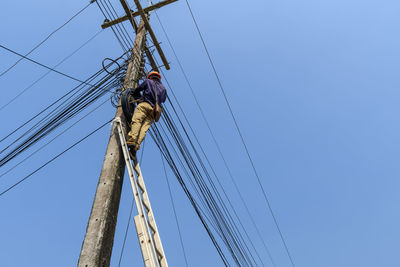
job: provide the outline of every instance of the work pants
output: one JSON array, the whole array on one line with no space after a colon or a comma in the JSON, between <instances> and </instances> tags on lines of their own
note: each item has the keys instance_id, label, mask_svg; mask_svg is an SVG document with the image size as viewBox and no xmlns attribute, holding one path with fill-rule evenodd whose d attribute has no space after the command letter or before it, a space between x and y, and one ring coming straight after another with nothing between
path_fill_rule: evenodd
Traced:
<instances>
[{"instance_id":1,"label":"work pants","mask_svg":"<svg viewBox=\"0 0 400 267\"><path fill-rule=\"evenodd\" d=\"M128 134L128 142L132 142L135 150L139 150L141 144L145 137L146 133L154 120L153 108L150 104L146 102L141 102L136 108L132 117L131 128L130 132Z\"/></svg>"}]
</instances>

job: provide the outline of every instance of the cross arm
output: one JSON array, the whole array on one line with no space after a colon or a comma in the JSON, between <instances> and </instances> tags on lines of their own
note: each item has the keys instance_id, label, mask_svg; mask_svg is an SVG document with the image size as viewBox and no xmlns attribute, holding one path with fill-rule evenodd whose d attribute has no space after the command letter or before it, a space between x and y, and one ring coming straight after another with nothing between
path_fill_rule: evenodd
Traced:
<instances>
[{"instance_id":1,"label":"cross arm","mask_svg":"<svg viewBox=\"0 0 400 267\"><path fill-rule=\"evenodd\" d=\"M138 16L140 16L140 11L135 11L129 10L129 9L126 5L124 8L128 15L126 15L111 21L107 21L100 26L104 29L112 26L135 17ZM144 13L147 13L154 10L174 2L179 1L177 0L164 0L153 5L145 8L143 10Z\"/></svg>"}]
</instances>

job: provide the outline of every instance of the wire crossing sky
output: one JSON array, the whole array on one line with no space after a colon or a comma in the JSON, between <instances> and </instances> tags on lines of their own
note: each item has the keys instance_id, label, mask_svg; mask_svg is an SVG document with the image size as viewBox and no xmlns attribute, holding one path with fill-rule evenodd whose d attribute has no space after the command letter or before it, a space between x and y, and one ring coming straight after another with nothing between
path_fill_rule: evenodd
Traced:
<instances>
[{"instance_id":1,"label":"wire crossing sky","mask_svg":"<svg viewBox=\"0 0 400 267\"><path fill-rule=\"evenodd\" d=\"M80 10L69 19L63 24L50 33L48 36L35 46L27 53L19 59L13 64L5 70L4 71L0 73L0 77L7 73L9 71L13 68L22 60L28 56L34 51L47 41L48 39L58 31L68 24L70 22L77 16L83 12L86 8L88 8L92 1L85 6L85 7Z\"/></svg>"},{"instance_id":2,"label":"wire crossing sky","mask_svg":"<svg viewBox=\"0 0 400 267\"><path fill-rule=\"evenodd\" d=\"M14 97L9 101L5 104L0 107L0 111L2 110L12 103L19 97L24 94L24 93L35 85L53 71L53 69L57 68L59 66L67 60L74 55L82 48L86 45L101 33L104 31L99 31L89 39L68 55L55 65L53 67L49 68L48 72L47 72L41 76L28 86L26 87Z\"/></svg>"}]
</instances>

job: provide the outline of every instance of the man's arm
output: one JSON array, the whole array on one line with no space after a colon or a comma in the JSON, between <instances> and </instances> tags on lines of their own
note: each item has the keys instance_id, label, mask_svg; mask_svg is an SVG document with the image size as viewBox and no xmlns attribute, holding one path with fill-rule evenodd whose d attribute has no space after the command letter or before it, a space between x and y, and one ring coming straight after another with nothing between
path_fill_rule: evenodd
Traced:
<instances>
[{"instance_id":1,"label":"man's arm","mask_svg":"<svg viewBox=\"0 0 400 267\"><path fill-rule=\"evenodd\" d=\"M141 83L138 87L136 87L134 91L138 93L144 90L147 86L147 79Z\"/></svg>"}]
</instances>

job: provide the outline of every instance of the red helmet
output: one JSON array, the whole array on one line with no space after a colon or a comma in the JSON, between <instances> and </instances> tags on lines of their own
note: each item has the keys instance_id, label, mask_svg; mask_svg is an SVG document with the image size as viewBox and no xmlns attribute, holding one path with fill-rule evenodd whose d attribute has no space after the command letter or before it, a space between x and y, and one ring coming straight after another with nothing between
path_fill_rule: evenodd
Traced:
<instances>
[{"instance_id":1,"label":"red helmet","mask_svg":"<svg viewBox=\"0 0 400 267\"><path fill-rule=\"evenodd\" d=\"M147 79L148 79L152 76L157 76L161 81L161 76L157 71L153 71L151 72L147 75Z\"/></svg>"}]
</instances>

